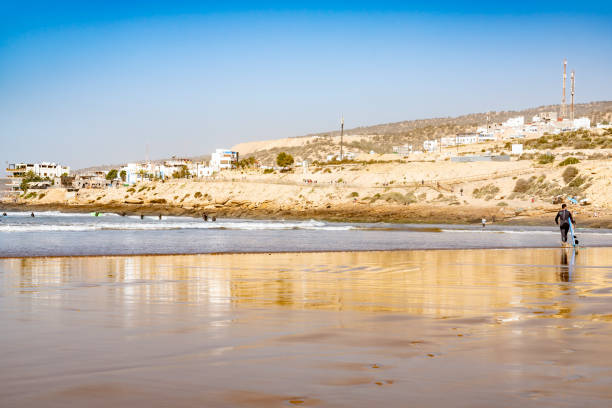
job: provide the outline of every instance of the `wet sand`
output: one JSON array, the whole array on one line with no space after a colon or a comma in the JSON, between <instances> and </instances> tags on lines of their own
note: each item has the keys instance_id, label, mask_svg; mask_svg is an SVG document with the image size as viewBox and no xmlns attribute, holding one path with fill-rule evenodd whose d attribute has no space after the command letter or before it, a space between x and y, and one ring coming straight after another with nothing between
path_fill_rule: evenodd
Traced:
<instances>
[{"instance_id":1,"label":"wet sand","mask_svg":"<svg viewBox=\"0 0 612 408\"><path fill-rule=\"evenodd\" d=\"M560 249L524 249L154 256L0 259L0 407L107 407L112 406L183 407L288 407L293 406L354 407L457 406L461 407L606 406L612 404L612 248L584 248L576 258Z\"/></svg>"}]
</instances>

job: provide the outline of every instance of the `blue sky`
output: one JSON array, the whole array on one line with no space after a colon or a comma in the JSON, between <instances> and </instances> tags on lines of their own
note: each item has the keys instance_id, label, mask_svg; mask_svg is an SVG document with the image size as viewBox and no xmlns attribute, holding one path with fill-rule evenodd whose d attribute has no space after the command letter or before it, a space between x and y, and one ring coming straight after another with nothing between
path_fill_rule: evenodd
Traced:
<instances>
[{"instance_id":1,"label":"blue sky","mask_svg":"<svg viewBox=\"0 0 612 408\"><path fill-rule=\"evenodd\" d=\"M206 154L217 147L228 147L244 141L293 136L336 128L343 112L347 128L386 122L496 110L517 109L559 102L562 60L566 56L569 68L576 70L576 101L612 100L612 6L605 2L503 2L470 2L469 7L457 2L433 2L416 6L403 2L353 2L265 3L147 2L24 2L0 5L0 161L58 161L76 168L90 165L144 159L148 145L150 158Z\"/></svg>"}]
</instances>

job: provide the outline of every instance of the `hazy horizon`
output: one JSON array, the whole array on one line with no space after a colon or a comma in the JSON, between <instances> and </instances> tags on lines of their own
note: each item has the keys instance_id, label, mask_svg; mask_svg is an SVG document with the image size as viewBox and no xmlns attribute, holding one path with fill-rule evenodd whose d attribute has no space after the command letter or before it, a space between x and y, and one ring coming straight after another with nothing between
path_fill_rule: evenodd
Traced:
<instances>
[{"instance_id":1,"label":"hazy horizon","mask_svg":"<svg viewBox=\"0 0 612 408\"><path fill-rule=\"evenodd\" d=\"M144 8L110 2L61 2L50 4L34 2L0 6L0 126L2 163L18 161L55 161L75 168L145 159L147 144L150 158L205 155L217 147L228 147L241 142L303 135L336 129L342 113L347 128L416 119L454 116L492 110L515 110L560 103L562 62L567 57L569 71L576 70L576 103L612 100L612 28L612 6L605 3L577 4L560 2L520 3L497 5L479 2L466 6L438 1L418 8L386 2L373 6L362 3L311 3L302 7L268 3L256 7L239 3L228 6L213 6L183 1L177 5L153 1Z\"/></svg>"}]
</instances>

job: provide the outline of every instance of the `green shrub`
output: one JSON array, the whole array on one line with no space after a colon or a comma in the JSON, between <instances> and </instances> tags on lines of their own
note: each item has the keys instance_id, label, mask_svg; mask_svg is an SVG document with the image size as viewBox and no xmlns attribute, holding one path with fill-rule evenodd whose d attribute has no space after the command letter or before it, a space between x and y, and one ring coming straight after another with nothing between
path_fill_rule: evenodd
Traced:
<instances>
[{"instance_id":1,"label":"green shrub","mask_svg":"<svg viewBox=\"0 0 612 408\"><path fill-rule=\"evenodd\" d=\"M407 193L404 195L398 192L391 192L381 196L381 198L390 203L394 203L406 205L417 202L416 198L413 193Z\"/></svg>"},{"instance_id":2,"label":"green shrub","mask_svg":"<svg viewBox=\"0 0 612 408\"><path fill-rule=\"evenodd\" d=\"M274 170L270 168L266 168L265 170L264 168L263 174L269 174L274 173Z\"/></svg>"},{"instance_id":3,"label":"green shrub","mask_svg":"<svg viewBox=\"0 0 612 408\"><path fill-rule=\"evenodd\" d=\"M166 199L161 198L159 199L154 199L150 200L150 203L157 204L165 204L167 202Z\"/></svg>"},{"instance_id":4,"label":"green shrub","mask_svg":"<svg viewBox=\"0 0 612 408\"><path fill-rule=\"evenodd\" d=\"M325 168L323 172L324 173L331 173L331 170L329 168Z\"/></svg>"},{"instance_id":5,"label":"green shrub","mask_svg":"<svg viewBox=\"0 0 612 408\"><path fill-rule=\"evenodd\" d=\"M39 200L45 197L46 193L40 193L38 197Z\"/></svg>"},{"instance_id":6,"label":"green shrub","mask_svg":"<svg viewBox=\"0 0 612 408\"><path fill-rule=\"evenodd\" d=\"M277 155L276 162L278 166L285 168L290 166L294 163L294 159L293 156L284 152L282 152Z\"/></svg>"},{"instance_id":7,"label":"green shrub","mask_svg":"<svg viewBox=\"0 0 612 408\"><path fill-rule=\"evenodd\" d=\"M595 147L589 141L583 140L581 140L574 143L573 148L576 149L589 149Z\"/></svg>"},{"instance_id":8,"label":"green shrub","mask_svg":"<svg viewBox=\"0 0 612 408\"><path fill-rule=\"evenodd\" d=\"M502 201L502 202L497 203L497 206L504 207L509 205L507 203Z\"/></svg>"},{"instance_id":9,"label":"green shrub","mask_svg":"<svg viewBox=\"0 0 612 408\"><path fill-rule=\"evenodd\" d=\"M135 188L131 187L127 190L127 192L132 193L134 193L136 191Z\"/></svg>"},{"instance_id":10,"label":"green shrub","mask_svg":"<svg viewBox=\"0 0 612 408\"><path fill-rule=\"evenodd\" d=\"M570 187L580 187L586 181L586 177L581 176L577 176L567 185Z\"/></svg>"},{"instance_id":11,"label":"green shrub","mask_svg":"<svg viewBox=\"0 0 612 408\"><path fill-rule=\"evenodd\" d=\"M565 166L579 163L580 161L580 160L574 157L569 157L559 163L559 166Z\"/></svg>"},{"instance_id":12,"label":"green shrub","mask_svg":"<svg viewBox=\"0 0 612 408\"><path fill-rule=\"evenodd\" d=\"M357 197L359 196L358 192L353 192L348 196L351 197Z\"/></svg>"},{"instance_id":13,"label":"green shrub","mask_svg":"<svg viewBox=\"0 0 612 408\"><path fill-rule=\"evenodd\" d=\"M554 155L550 154L542 154L538 156L538 164L549 164L554 162Z\"/></svg>"},{"instance_id":14,"label":"green shrub","mask_svg":"<svg viewBox=\"0 0 612 408\"><path fill-rule=\"evenodd\" d=\"M579 173L578 169L572 166L570 166L566 168L562 174L562 177L565 183L567 184L576 177Z\"/></svg>"},{"instance_id":15,"label":"green shrub","mask_svg":"<svg viewBox=\"0 0 612 408\"><path fill-rule=\"evenodd\" d=\"M513 190L513 192L520 193L525 193L530 189L531 185L530 181L525 179L518 179Z\"/></svg>"},{"instance_id":16,"label":"green shrub","mask_svg":"<svg viewBox=\"0 0 612 408\"><path fill-rule=\"evenodd\" d=\"M202 197L202 193L198 191L198 193L197 191L194 195L194 198L198 198Z\"/></svg>"},{"instance_id":17,"label":"green shrub","mask_svg":"<svg viewBox=\"0 0 612 408\"><path fill-rule=\"evenodd\" d=\"M480 188L475 189L472 193L473 197L478 199L483 198L488 201L489 200L493 198L495 194L496 194L500 191L499 187L498 187L493 184L490 184L483 186Z\"/></svg>"},{"instance_id":18,"label":"green shrub","mask_svg":"<svg viewBox=\"0 0 612 408\"><path fill-rule=\"evenodd\" d=\"M370 198L370 203L372 203L380 199L381 199L381 194L378 193L376 194Z\"/></svg>"}]
</instances>

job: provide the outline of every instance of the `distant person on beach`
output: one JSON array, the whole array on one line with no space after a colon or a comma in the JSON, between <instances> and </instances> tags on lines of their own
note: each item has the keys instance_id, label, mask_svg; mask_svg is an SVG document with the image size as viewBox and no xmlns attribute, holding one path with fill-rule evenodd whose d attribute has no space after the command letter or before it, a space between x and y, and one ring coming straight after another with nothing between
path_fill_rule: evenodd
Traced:
<instances>
[{"instance_id":1,"label":"distant person on beach","mask_svg":"<svg viewBox=\"0 0 612 408\"><path fill-rule=\"evenodd\" d=\"M212 219L213 222L216 222L216 216L213 216Z\"/></svg>"},{"instance_id":2,"label":"distant person on beach","mask_svg":"<svg viewBox=\"0 0 612 408\"><path fill-rule=\"evenodd\" d=\"M206 213L205 212L202 216L202 217L204 221L208 221L208 217Z\"/></svg>"},{"instance_id":3,"label":"distant person on beach","mask_svg":"<svg viewBox=\"0 0 612 408\"><path fill-rule=\"evenodd\" d=\"M7 215L7 213L5 212L2 214L5 218Z\"/></svg>"},{"instance_id":4,"label":"distant person on beach","mask_svg":"<svg viewBox=\"0 0 612 408\"><path fill-rule=\"evenodd\" d=\"M32 211L31 216L32 218L36 216L34 214Z\"/></svg>"},{"instance_id":5,"label":"distant person on beach","mask_svg":"<svg viewBox=\"0 0 612 408\"><path fill-rule=\"evenodd\" d=\"M160 219L158 220L162 220L162 215L160 214L158 218Z\"/></svg>"},{"instance_id":6,"label":"distant person on beach","mask_svg":"<svg viewBox=\"0 0 612 408\"><path fill-rule=\"evenodd\" d=\"M140 216L141 221L142 220L144 219L144 215L142 213Z\"/></svg>"},{"instance_id":7,"label":"distant person on beach","mask_svg":"<svg viewBox=\"0 0 612 408\"><path fill-rule=\"evenodd\" d=\"M566 208L566 204L562 204L562 208L557 214L555 218L555 223L560 226L561 238L563 244L567 243L567 234L570 227L569 222L571 221L575 226L575 222L571 213Z\"/></svg>"},{"instance_id":8,"label":"distant person on beach","mask_svg":"<svg viewBox=\"0 0 612 408\"><path fill-rule=\"evenodd\" d=\"M482 227L485 228L486 224L486 222L487 222L485 218L482 218L481 223L482 223Z\"/></svg>"}]
</instances>

